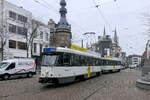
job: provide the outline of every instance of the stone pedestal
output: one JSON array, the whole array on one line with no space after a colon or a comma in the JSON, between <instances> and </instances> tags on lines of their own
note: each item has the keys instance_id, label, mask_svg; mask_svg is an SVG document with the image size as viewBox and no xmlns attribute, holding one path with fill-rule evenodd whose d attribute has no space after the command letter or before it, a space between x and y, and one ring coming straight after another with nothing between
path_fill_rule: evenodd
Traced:
<instances>
[{"instance_id":1,"label":"stone pedestal","mask_svg":"<svg viewBox=\"0 0 150 100\"><path fill-rule=\"evenodd\" d=\"M142 66L142 71L141 78L136 81L136 83L137 87L150 90L150 60L146 60L143 67Z\"/></svg>"}]
</instances>

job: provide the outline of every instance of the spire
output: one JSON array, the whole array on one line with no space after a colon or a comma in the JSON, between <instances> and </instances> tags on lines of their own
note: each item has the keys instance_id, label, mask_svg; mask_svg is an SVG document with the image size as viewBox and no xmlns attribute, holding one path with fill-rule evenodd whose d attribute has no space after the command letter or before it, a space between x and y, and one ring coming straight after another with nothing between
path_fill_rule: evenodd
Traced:
<instances>
[{"instance_id":1,"label":"spire","mask_svg":"<svg viewBox=\"0 0 150 100\"><path fill-rule=\"evenodd\" d=\"M60 21L58 23L58 28L63 28L68 29L69 27L69 25L66 19L67 9L65 8L66 4L66 1L65 0L61 0L60 3L61 8L60 9L59 14L60 12Z\"/></svg>"},{"instance_id":2,"label":"spire","mask_svg":"<svg viewBox=\"0 0 150 100\"><path fill-rule=\"evenodd\" d=\"M104 28L103 36L107 36L106 35L105 25Z\"/></svg>"},{"instance_id":3,"label":"spire","mask_svg":"<svg viewBox=\"0 0 150 100\"><path fill-rule=\"evenodd\" d=\"M118 38L116 29L115 27L114 34L114 43L118 44Z\"/></svg>"}]
</instances>

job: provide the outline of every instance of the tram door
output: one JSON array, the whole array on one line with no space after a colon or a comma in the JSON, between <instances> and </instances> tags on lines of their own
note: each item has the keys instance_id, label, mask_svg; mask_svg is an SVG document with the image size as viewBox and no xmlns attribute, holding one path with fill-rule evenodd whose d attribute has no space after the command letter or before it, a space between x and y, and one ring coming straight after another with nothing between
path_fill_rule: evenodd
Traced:
<instances>
[{"instance_id":1,"label":"tram door","mask_svg":"<svg viewBox=\"0 0 150 100\"><path fill-rule=\"evenodd\" d=\"M64 74L68 76L72 76L73 74L72 70L73 72L71 65L71 54L67 53L64 53L63 56L63 62L64 70Z\"/></svg>"}]
</instances>

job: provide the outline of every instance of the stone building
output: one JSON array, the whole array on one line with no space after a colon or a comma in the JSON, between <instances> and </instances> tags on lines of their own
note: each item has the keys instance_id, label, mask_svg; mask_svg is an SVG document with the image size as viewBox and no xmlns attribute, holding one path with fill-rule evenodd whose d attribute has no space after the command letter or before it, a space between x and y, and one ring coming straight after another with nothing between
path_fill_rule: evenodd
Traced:
<instances>
[{"instance_id":1,"label":"stone building","mask_svg":"<svg viewBox=\"0 0 150 100\"><path fill-rule=\"evenodd\" d=\"M33 19L32 22L32 26L33 28L32 30L33 32L37 24L37 30L36 31L38 32L36 32L34 40L32 44L32 54L31 52L32 55L30 56L35 57L40 57L41 53L43 50L43 48L49 47L50 45L50 30L49 26L40 21Z\"/></svg>"},{"instance_id":2,"label":"stone building","mask_svg":"<svg viewBox=\"0 0 150 100\"><path fill-rule=\"evenodd\" d=\"M70 23L68 23L66 18L67 10L65 7L66 6L66 2L65 0L61 0L60 3L61 7L59 13L60 11L60 22L59 20L58 24L54 24L56 23L51 20L49 21L49 25L53 25L54 26L50 28L52 28L51 31L51 41L50 39L51 46L58 47L66 47L70 48L71 46L71 40L72 36L71 31L71 25L68 24Z\"/></svg>"},{"instance_id":3,"label":"stone building","mask_svg":"<svg viewBox=\"0 0 150 100\"><path fill-rule=\"evenodd\" d=\"M133 68L136 67L141 66L141 56L139 55L129 55L127 58L127 62L129 67Z\"/></svg>"},{"instance_id":4,"label":"stone building","mask_svg":"<svg viewBox=\"0 0 150 100\"><path fill-rule=\"evenodd\" d=\"M113 53L113 57L121 57L121 47L119 45L119 37L117 36L117 32L115 28L114 34L112 48L112 53L113 51L112 55Z\"/></svg>"},{"instance_id":5,"label":"stone building","mask_svg":"<svg viewBox=\"0 0 150 100\"><path fill-rule=\"evenodd\" d=\"M109 35L106 35L105 27L104 29L103 36L99 36L98 38L98 42L96 44L96 52L100 53L102 57L111 56L112 56L112 40Z\"/></svg>"}]
</instances>

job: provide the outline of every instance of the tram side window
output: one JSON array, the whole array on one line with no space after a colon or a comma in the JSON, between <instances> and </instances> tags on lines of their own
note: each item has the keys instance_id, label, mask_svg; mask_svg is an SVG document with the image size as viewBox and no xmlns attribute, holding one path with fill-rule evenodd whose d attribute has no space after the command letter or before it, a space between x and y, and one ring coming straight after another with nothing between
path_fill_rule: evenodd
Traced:
<instances>
[{"instance_id":1,"label":"tram side window","mask_svg":"<svg viewBox=\"0 0 150 100\"><path fill-rule=\"evenodd\" d=\"M79 56L78 61L79 66L82 66L83 62L82 60L82 56Z\"/></svg>"},{"instance_id":2,"label":"tram side window","mask_svg":"<svg viewBox=\"0 0 150 100\"><path fill-rule=\"evenodd\" d=\"M93 60L93 66L96 66L97 61L96 63L96 61L98 60L94 59Z\"/></svg>"},{"instance_id":3,"label":"tram side window","mask_svg":"<svg viewBox=\"0 0 150 100\"><path fill-rule=\"evenodd\" d=\"M116 60L116 65L118 65L118 62Z\"/></svg>"},{"instance_id":4,"label":"tram side window","mask_svg":"<svg viewBox=\"0 0 150 100\"><path fill-rule=\"evenodd\" d=\"M70 57L71 55L67 53L64 53L63 58L63 65L66 66L70 66Z\"/></svg>"},{"instance_id":5,"label":"tram side window","mask_svg":"<svg viewBox=\"0 0 150 100\"><path fill-rule=\"evenodd\" d=\"M63 66L63 55L59 55L58 59L57 66Z\"/></svg>"},{"instance_id":6,"label":"tram side window","mask_svg":"<svg viewBox=\"0 0 150 100\"><path fill-rule=\"evenodd\" d=\"M117 65L117 63L118 62L114 61L114 65Z\"/></svg>"},{"instance_id":7,"label":"tram side window","mask_svg":"<svg viewBox=\"0 0 150 100\"><path fill-rule=\"evenodd\" d=\"M94 63L94 59L90 58L89 59L89 63L92 67Z\"/></svg>"},{"instance_id":8,"label":"tram side window","mask_svg":"<svg viewBox=\"0 0 150 100\"><path fill-rule=\"evenodd\" d=\"M118 65L121 65L121 63L122 62L118 61Z\"/></svg>"},{"instance_id":9,"label":"tram side window","mask_svg":"<svg viewBox=\"0 0 150 100\"><path fill-rule=\"evenodd\" d=\"M102 64L102 60L99 60L98 58L98 66L101 66Z\"/></svg>"},{"instance_id":10,"label":"tram side window","mask_svg":"<svg viewBox=\"0 0 150 100\"><path fill-rule=\"evenodd\" d=\"M71 59L71 65L74 66L80 66L79 56L74 54L72 54Z\"/></svg>"},{"instance_id":11,"label":"tram side window","mask_svg":"<svg viewBox=\"0 0 150 100\"><path fill-rule=\"evenodd\" d=\"M100 60L101 62L100 63L103 67L104 63L104 60Z\"/></svg>"},{"instance_id":12,"label":"tram side window","mask_svg":"<svg viewBox=\"0 0 150 100\"><path fill-rule=\"evenodd\" d=\"M104 66L104 60L101 60L101 65Z\"/></svg>"},{"instance_id":13,"label":"tram side window","mask_svg":"<svg viewBox=\"0 0 150 100\"><path fill-rule=\"evenodd\" d=\"M71 66L76 66L75 55L73 53L71 56Z\"/></svg>"},{"instance_id":14,"label":"tram side window","mask_svg":"<svg viewBox=\"0 0 150 100\"><path fill-rule=\"evenodd\" d=\"M100 62L97 58L96 60L96 66L100 66L99 62Z\"/></svg>"},{"instance_id":15,"label":"tram side window","mask_svg":"<svg viewBox=\"0 0 150 100\"><path fill-rule=\"evenodd\" d=\"M107 60L104 60L104 66L107 66Z\"/></svg>"},{"instance_id":16,"label":"tram side window","mask_svg":"<svg viewBox=\"0 0 150 100\"><path fill-rule=\"evenodd\" d=\"M110 65L110 61L108 59L107 61L107 65L109 66Z\"/></svg>"},{"instance_id":17,"label":"tram side window","mask_svg":"<svg viewBox=\"0 0 150 100\"><path fill-rule=\"evenodd\" d=\"M115 61L112 61L112 65L114 66L115 65Z\"/></svg>"},{"instance_id":18,"label":"tram side window","mask_svg":"<svg viewBox=\"0 0 150 100\"><path fill-rule=\"evenodd\" d=\"M106 67L108 64L108 60L106 60L105 63Z\"/></svg>"},{"instance_id":19,"label":"tram side window","mask_svg":"<svg viewBox=\"0 0 150 100\"><path fill-rule=\"evenodd\" d=\"M118 63L116 60L116 65L117 67Z\"/></svg>"},{"instance_id":20,"label":"tram side window","mask_svg":"<svg viewBox=\"0 0 150 100\"><path fill-rule=\"evenodd\" d=\"M92 65L92 62L90 58L88 56L87 58L87 65Z\"/></svg>"},{"instance_id":21,"label":"tram side window","mask_svg":"<svg viewBox=\"0 0 150 100\"><path fill-rule=\"evenodd\" d=\"M109 61L109 65L113 65L113 61Z\"/></svg>"},{"instance_id":22,"label":"tram side window","mask_svg":"<svg viewBox=\"0 0 150 100\"><path fill-rule=\"evenodd\" d=\"M80 58L81 66L86 66L86 57L85 56L81 56Z\"/></svg>"}]
</instances>

